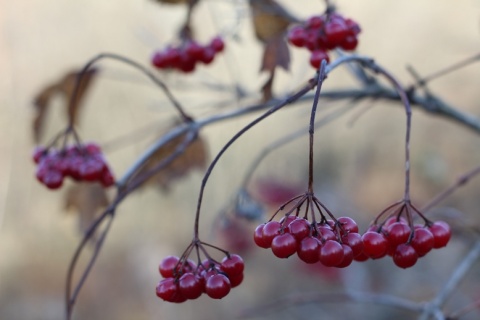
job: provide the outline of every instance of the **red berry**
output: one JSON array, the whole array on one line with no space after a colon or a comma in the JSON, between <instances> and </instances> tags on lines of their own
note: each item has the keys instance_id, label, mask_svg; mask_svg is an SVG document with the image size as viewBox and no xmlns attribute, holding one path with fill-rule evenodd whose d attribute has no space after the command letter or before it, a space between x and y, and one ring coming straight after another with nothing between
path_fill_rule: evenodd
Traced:
<instances>
[{"instance_id":1,"label":"red berry","mask_svg":"<svg viewBox=\"0 0 480 320\"><path fill-rule=\"evenodd\" d=\"M318 69L320 66L322 61L325 60L326 60L328 64L329 60L329 57L326 51L320 49L316 49L318 50L312 51L310 59L310 65L316 69Z\"/></svg>"},{"instance_id":2,"label":"red berry","mask_svg":"<svg viewBox=\"0 0 480 320\"><path fill-rule=\"evenodd\" d=\"M445 247L448 243L450 239L451 235L451 230L449 225L445 222L441 221L436 221L438 222L433 223L429 228L434 238L434 248L438 248Z\"/></svg>"},{"instance_id":3,"label":"red berry","mask_svg":"<svg viewBox=\"0 0 480 320\"><path fill-rule=\"evenodd\" d=\"M394 254L393 255L393 260L396 265L401 268L408 268L414 266L418 259L418 256L415 250L412 246L405 244L400 244L396 249Z\"/></svg>"},{"instance_id":4,"label":"red berry","mask_svg":"<svg viewBox=\"0 0 480 320\"><path fill-rule=\"evenodd\" d=\"M324 20L322 16L312 16L307 20L306 27L309 28L314 29L318 29L322 27L324 22Z\"/></svg>"},{"instance_id":5,"label":"red berry","mask_svg":"<svg viewBox=\"0 0 480 320\"><path fill-rule=\"evenodd\" d=\"M184 52L194 60L200 60L203 54L204 48L201 46L195 41L190 41L185 45Z\"/></svg>"},{"instance_id":6,"label":"red berry","mask_svg":"<svg viewBox=\"0 0 480 320\"><path fill-rule=\"evenodd\" d=\"M105 187L109 187L115 184L115 179L110 170L108 167L109 166L104 166L101 177L100 178L100 183Z\"/></svg>"},{"instance_id":7,"label":"red berry","mask_svg":"<svg viewBox=\"0 0 480 320\"><path fill-rule=\"evenodd\" d=\"M348 217L341 217L337 219L338 221L341 225L344 231L348 232L357 233L359 232L358 226L354 220L352 218Z\"/></svg>"},{"instance_id":8,"label":"red berry","mask_svg":"<svg viewBox=\"0 0 480 320\"><path fill-rule=\"evenodd\" d=\"M216 274L208 278L205 285L205 291L208 296L214 299L221 299L227 295L230 292L231 286L229 279L224 275L222 274Z\"/></svg>"},{"instance_id":9,"label":"red berry","mask_svg":"<svg viewBox=\"0 0 480 320\"><path fill-rule=\"evenodd\" d=\"M270 244L266 241L265 240L263 234L263 230L265 226L265 224L260 224L262 225L257 226L254 232L254 241L256 245L262 248L270 248L271 244L270 242Z\"/></svg>"},{"instance_id":10,"label":"red berry","mask_svg":"<svg viewBox=\"0 0 480 320\"><path fill-rule=\"evenodd\" d=\"M323 241L332 240L336 240L337 238L334 232L329 225L318 225L317 228L319 232L317 238Z\"/></svg>"},{"instance_id":11,"label":"red berry","mask_svg":"<svg viewBox=\"0 0 480 320\"><path fill-rule=\"evenodd\" d=\"M202 292L203 294L203 289L202 284L199 280L193 273L189 272L184 274L180 277L178 284L178 288L181 295L188 299L196 299L201 296Z\"/></svg>"},{"instance_id":12,"label":"red berry","mask_svg":"<svg viewBox=\"0 0 480 320\"><path fill-rule=\"evenodd\" d=\"M215 51L212 49L207 47L203 49L201 57L200 56L198 60L205 64L210 64L214 59L215 55Z\"/></svg>"},{"instance_id":13,"label":"red berry","mask_svg":"<svg viewBox=\"0 0 480 320\"><path fill-rule=\"evenodd\" d=\"M342 246L339 242L332 240L327 240L323 245L320 250L320 254L319 259L322 264L329 267L336 266L342 262L344 255L344 251Z\"/></svg>"},{"instance_id":14,"label":"red berry","mask_svg":"<svg viewBox=\"0 0 480 320\"><path fill-rule=\"evenodd\" d=\"M216 37L211 41L210 45L210 49L211 47L214 51L215 52L220 52L224 50L225 44L222 38L220 37Z\"/></svg>"},{"instance_id":15,"label":"red berry","mask_svg":"<svg viewBox=\"0 0 480 320\"><path fill-rule=\"evenodd\" d=\"M287 258L292 255L296 252L297 245L297 241L294 236L288 233L278 235L273 239L271 247L272 251L275 255L276 256L280 258Z\"/></svg>"},{"instance_id":16,"label":"red berry","mask_svg":"<svg viewBox=\"0 0 480 320\"><path fill-rule=\"evenodd\" d=\"M168 256L162 260L159 266L159 271L161 275L165 278L170 278L174 277L174 273L173 271L174 269L177 265L179 261L179 257L175 256Z\"/></svg>"},{"instance_id":17,"label":"red berry","mask_svg":"<svg viewBox=\"0 0 480 320\"><path fill-rule=\"evenodd\" d=\"M405 243L407 242L411 232L411 230L409 226L401 222L395 222L388 227L386 231L386 236L388 240L390 246L394 248L401 244Z\"/></svg>"},{"instance_id":18,"label":"red berry","mask_svg":"<svg viewBox=\"0 0 480 320\"><path fill-rule=\"evenodd\" d=\"M288 225L289 233L293 235L297 241L301 241L303 238L307 237L310 233L310 226L309 222L305 219L297 218Z\"/></svg>"},{"instance_id":19,"label":"red berry","mask_svg":"<svg viewBox=\"0 0 480 320\"><path fill-rule=\"evenodd\" d=\"M319 261L319 257L321 245L321 243L316 237L308 236L299 242L297 246L297 254L300 259L305 262L309 264L315 263Z\"/></svg>"},{"instance_id":20,"label":"red berry","mask_svg":"<svg viewBox=\"0 0 480 320\"><path fill-rule=\"evenodd\" d=\"M231 287L232 288L236 287L241 284L244 278L244 274L243 273L233 276L229 276L230 283Z\"/></svg>"},{"instance_id":21,"label":"red berry","mask_svg":"<svg viewBox=\"0 0 480 320\"><path fill-rule=\"evenodd\" d=\"M361 235L357 233L348 233L346 236L342 237L342 242L347 245L352 249L353 257L356 257L360 255L363 251L363 243Z\"/></svg>"},{"instance_id":22,"label":"red berry","mask_svg":"<svg viewBox=\"0 0 480 320\"><path fill-rule=\"evenodd\" d=\"M35 163L38 164L43 157L47 155L47 151L45 147L41 146L36 146L38 147L35 147L32 157Z\"/></svg>"},{"instance_id":23,"label":"red berry","mask_svg":"<svg viewBox=\"0 0 480 320\"><path fill-rule=\"evenodd\" d=\"M280 234L280 230L281 226L280 222L275 221L271 221L267 223L266 223L262 231L263 239L265 243L269 248L271 245L273 240L276 236Z\"/></svg>"},{"instance_id":24,"label":"red berry","mask_svg":"<svg viewBox=\"0 0 480 320\"><path fill-rule=\"evenodd\" d=\"M434 238L432 233L427 229L422 227L415 230L415 233L413 238L411 242L411 246L414 248L420 258L424 256L432 249L433 249L434 243Z\"/></svg>"},{"instance_id":25,"label":"red berry","mask_svg":"<svg viewBox=\"0 0 480 320\"><path fill-rule=\"evenodd\" d=\"M380 258L386 255L389 245L388 241L383 234L371 231L365 233L362 237L363 245L363 251L367 256L371 258L376 259Z\"/></svg>"},{"instance_id":26,"label":"red berry","mask_svg":"<svg viewBox=\"0 0 480 320\"><path fill-rule=\"evenodd\" d=\"M288 34L288 41L293 45L299 47L303 47L305 44L306 37L306 33L304 29L300 27L296 27L292 29L291 29Z\"/></svg>"},{"instance_id":27,"label":"red berry","mask_svg":"<svg viewBox=\"0 0 480 320\"><path fill-rule=\"evenodd\" d=\"M347 51L351 51L355 49L356 48L358 44L358 40L356 36L347 36L339 45L341 48Z\"/></svg>"},{"instance_id":28,"label":"red berry","mask_svg":"<svg viewBox=\"0 0 480 320\"><path fill-rule=\"evenodd\" d=\"M47 188L52 189L57 189L61 187L63 183L63 178L64 178L63 174L59 171L55 170L49 170L44 173L44 174L41 179L42 182Z\"/></svg>"},{"instance_id":29,"label":"red berry","mask_svg":"<svg viewBox=\"0 0 480 320\"><path fill-rule=\"evenodd\" d=\"M158 297L166 301L171 302L180 303L186 301L186 299L180 292L178 286L175 282L175 279L171 278L167 278L160 281L156 288L156 293Z\"/></svg>"},{"instance_id":30,"label":"red berry","mask_svg":"<svg viewBox=\"0 0 480 320\"><path fill-rule=\"evenodd\" d=\"M222 261L220 267L220 269L224 272L230 277L232 277L243 273L244 269L244 262L242 258L239 255L235 254L231 254L230 257L225 257Z\"/></svg>"},{"instance_id":31,"label":"red berry","mask_svg":"<svg viewBox=\"0 0 480 320\"><path fill-rule=\"evenodd\" d=\"M353 259L353 253L352 248L345 244L342 244L343 252L343 257L342 261L338 264L335 266L338 268L344 268L348 266L352 263Z\"/></svg>"}]
</instances>

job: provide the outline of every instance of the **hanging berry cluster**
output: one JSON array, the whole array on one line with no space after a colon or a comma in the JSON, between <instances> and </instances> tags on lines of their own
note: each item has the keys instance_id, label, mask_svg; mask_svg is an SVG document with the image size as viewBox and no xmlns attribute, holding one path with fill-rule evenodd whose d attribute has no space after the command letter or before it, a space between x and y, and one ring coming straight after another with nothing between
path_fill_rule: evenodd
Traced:
<instances>
[{"instance_id":1,"label":"hanging berry cluster","mask_svg":"<svg viewBox=\"0 0 480 320\"><path fill-rule=\"evenodd\" d=\"M225 44L221 37L214 37L208 45L203 46L193 40L188 40L184 42L178 47L170 46L160 51L155 52L151 61L154 66L159 69L177 69L185 73L189 73L194 71L197 63L201 62L207 65L213 61L217 53L223 52Z\"/></svg>"},{"instance_id":2,"label":"hanging berry cluster","mask_svg":"<svg viewBox=\"0 0 480 320\"><path fill-rule=\"evenodd\" d=\"M328 50L339 48L349 51L354 50L358 43L357 37L361 30L359 25L353 19L345 18L337 13L327 13L322 15L309 18L305 24L292 28L288 34L288 41L294 46L307 48L311 52L310 63L315 69L318 69L322 60L325 59L329 62Z\"/></svg>"},{"instance_id":3,"label":"hanging berry cluster","mask_svg":"<svg viewBox=\"0 0 480 320\"><path fill-rule=\"evenodd\" d=\"M244 263L242 258L238 255L229 253L214 246L208 245L221 251L226 255L220 263L209 256L201 262L196 263L187 257L195 246L198 254L199 247L202 252L206 252L203 246L208 244L202 243L192 244L181 257L169 256L163 259L159 266L159 272L164 279L159 282L156 288L156 293L158 297L168 302L179 303L199 298L205 292L211 299L222 299L229 293L231 289L239 285L243 280Z\"/></svg>"},{"instance_id":4,"label":"hanging berry cluster","mask_svg":"<svg viewBox=\"0 0 480 320\"><path fill-rule=\"evenodd\" d=\"M358 257L359 261L382 258L386 256L391 256L396 266L403 268L409 268L416 264L418 258L423 257L433 249L441 248L446 246L451 236L451 231L450 227L446 222L440 221L432 222L425 218L421 212L408 202L403 201L394 205L381 212L377 218L362 237L364 248L362 256ZM422 224L413 224L413 213L417 214L425 222ZM391 215L381 223L377 222L387 213Z\"/></svg>"},{"instance_id":5,"label":"hanging berry cluster","mask_svg":"<svg viewBox=\"0 0 480 320\"><path fill-rule=\"evenodd\" d=\"M84 145L73 145L67 146L60 150L52 148L37 147L34 151L33 159L37 166L36 175L37 179L47 187L51 189L56 189L62 187L64 177L71 177L74 181L100 182L105 188L113 185L115 181L112 173L105 159L99 146L93 143L89 143Z\"/></svg>"},{"instance_id":6,"label":"hanging berry cluster","mask_svg":"<svg viewBox=\"0 0 480 320\"><path fill-rule=\"evenodd\" d=\"M352 218L344 217L336 219L326 207L314 196L308 193L299 199L295 205L290 209L280 221L271 220L256 227L254 234L254 241L260 248L271 248L274 255L280 258L287 258L296 253L301 260L309 264L320 262L325 266L343 268L349 266L355 258L362 253L363 245L356 222ZM282 206L272 218L281 210L290 203L300 197L296 197ZM305 214L301 219L299 215L301 209L305 204ZM320 215L320 219L317 223L314 206ZM311 220L307 220L310 213Z\"/></svg>"}]
</instances>

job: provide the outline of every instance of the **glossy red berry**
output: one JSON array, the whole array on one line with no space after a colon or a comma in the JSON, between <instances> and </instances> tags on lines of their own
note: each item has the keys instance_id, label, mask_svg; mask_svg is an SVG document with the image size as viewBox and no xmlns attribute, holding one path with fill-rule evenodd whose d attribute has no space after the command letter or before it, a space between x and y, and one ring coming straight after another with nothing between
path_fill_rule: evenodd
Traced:
<instances>
[{"instance_id":1,"label":"glossy red berry","mask_svg":"<svg viewBox=\"0 0 480 320\"><path fill-rule=\"evenodd\" d=\"M173 278L168 278L161 281L160 281L156 288L156 293L158 297L168 302L180 303L186 301L186 299L180 292L177 284Z\"/></svg>"},{"instance_id":2,"label":"glossy red berry","mask_svg":"<svg viewBox=\"0 0 480 320\"><path fill-rule=\"evenodd\" d=\"M396 265L401 268L408 268L414 266L418 259L418 256L415 250L412 246L405 244L400 244L396 249L393 255L393 260Z\"/></svg>"},{"instance_id":3,"label":"glossy red berry","mask_svg":"<svg viewBox=\"0 0 480 320\"><path fill-rule=\"evenodd\" d=\"M416 229L415 232L414 236L411 242L411 246L414 248L420 258L426 255L429 251L433 249L434 245L434 238L432 233L426 228L421 227Z\"/></svg>"},{"instance_id":4,"label":"glossy red berry","mask_svg":"<svg viewBox=\"0 0 480 320\"><path fill-rule=\"evenodd\" d=\"M266 241L265 240L263 234L263 230L265 226L265 224L260 224L262 225L257 226L254 232L254 241L256 245L262 248L270 248L271 244L270 242L270 244Z\"/></svg>"},{"instance_id":5,"label":"glossy red berry","mask_svg":"<svg viewBox=\"0 0 480 320\"><path fill-rule=\"evenodd\" d=\"M363 251L363 243L361 235L357 233L348 233L348 234L342 237L342 242L350 247L352 250L353 257L356 257L360 255Z\"/></svg>"},{"instance_id":6,"label":"glossy red berry","mask_svg":"<svg viewBox=\"0 0 480 320\"><path fill-rule=\"evenodd\" d=\"M307 237L310 233L310 226L309 222L305 219L298 218L294 220L288 225L289 233L293 235L297 241L301 241L303 238Z\"/></svg>"},{"instance_id":7,"label":"glossy red berry","mask_svg":"<svg viewBox=\"0 0 480 320\"><path fill-rule=\"evenodd\" d=\"M294 28L289 31L288 35L288 41L295 46L299 47L303 47L305 45L306 37L306 33L303 28L299 27Z\"/></svg>"},{"instance_id":8,"label":"glossy red berry","mask_svg":"<svg viewBox=\"0 0 480 320\"><path fill-rule=\"evenodd\" d=\"M217 274L210 276L206 282L205 287L205 291L208 296L214 299L221 299L226 296L230 292L231 286L229 279L225 275L221 274Z\"/></svg>"},{"instance_id":9,"label":"glossy red berry","mask_svg":"<svg viewBox=\"0 0 480 320\"><path fill-rule=\"evenodd\" d=\"M280 230L281 226L280 222L276 221L270 221L264 225L262 232L262 235L264 243L269 247L271 246L273 240L276 236L280 234Z\"/></svg>"},{"instance_id":10,"label":"glossy red berry","mask_svg":"<svg viewBox=\"0 0 480 320\"><path fill-rule=\"evenodd\" d=\"M184 274L180 277L180 278L178 282L178 288L181 295L188 299L196 299L201 296L202 292L203 294L203 289L202 284L199 280L193 273L189 272Z\"/></svg>"},{"instance_id":11,"label":"glossy red berry","mask_svg":"<svg viewBox=\"0 0 480 320\"><path fill-rule=\"evenodd\" d=\"M243 273L244 269L244 262L242 258L239 255L235 254L231 254L230 257L225 257L222 261L220 265L220 269L224 272L230 277L233 277Z\"/></svg>"},{"instance_id":12,"label":"glossy red berry","mask_svg":"<svg viewBox=\"0 0 480 320\"><path fill-rule=\"evenodd\" d=\"M165 278L170 278L174 277L174 269L177 265L179 262L179 257L173 256L168 256L162 260L159 266L159 271L161 275Z\"/></svg>"},{"instance_id":13,"label":"glossy red berry","mask_svg":"<svg viewBox=\"0 0 480 320\"><path fill-rule=\"evenodd\" d=\"M348 217L341 217L337 219L344 231L354 233L358 233L359 229L357 224L352 218Z\"/></svg>"},{"instance_id":14,"label":"glossy red berry","mask_svg":"<svg viewBox=\"0 0 480 320\"><path fill-rule=\"evenodd\" d=\"M329 57L326 51L319 49L318 50L312 51L310 58L310 65L316 69L318 69L320 66L322 61L325 60L326 60L328 64L329 60Z\"/></svg>"},{"instance_id":15,"label":"glossy red berry","mask_svg":"<svg viewBox=\"0 0 480 320\"><path fill-rule=\"evenodd\" d=\"M434 248L438 248L445 247L448 243L451 237L451 229L449 225L445 222L441 221L437 221L430 226L429 229L432 234L434 238Z\"/></svg>"},{"instance_id":16,"label":"glossy red berry","mask_svg":"<svg viewBox=\"0 0 480 320\"><path fill-rule=\"evenodd\" d=\"M308 264L312 264L318 262L320 257L319 258L320 253L321 243L316 237L308 236L299 242L297 246L297 254L300 259Z\"/></svg>"},{"instance_id":17,"label":"glossy red berry","mask_svg":"<svg viewBox=\"0 0 480 320\"><path fill-rule=\"evenodd\" d=\"M407 225L401 222L394 222L387 228L386 232L386 236L391 247L395 247L408 241L411 231L410 227Z\"/></svg>"},{"instance_id":18,"label":"glossy red berry","mask_svg":"<svg viewBox=\"0 0 480 320\"><path fill-rule=\"evenodd\" d=\"M235 288L236 287L242 283L244 278L244 274L243 273L233 276L229 276L229 277L231 288Z\"/></svg>"},{"instance_id":19,"label":"glossy red berry","mask_svg":"<svg viewBox=\"0 0 480 320\"><path fill-rule=\"evenodd\" d=\"M342 261L344 256L344 251L342 245L336 241L332 240L327 240L322 246L320 250L320 254L319 259L322 264L329 267L335 266L339 265Z\"/></svg>"},{"instance_id":20,"label":"glossy red berry","mask_svg":"<svg viewBox=\"0 0 480 320\"><path fill-rule=\"evenodd\" d=\"M288 233L283 233L285 234L280 234L275 237L272 242L271 247L272 251L275 255L276 256L280 258L287 258L295 253L297 248L297 242L294 236Z\"/></svg>"},{"instance_id":21,"label":"glossy red berry","mask_svg":"<svg viewBox=\"0 0 480 320\"><path fill-rule=\"evenodd\" d=\"M389 245L388 241L383 234L371 231L365 233L362 237L363 246L363 250L364 254L371 258L376 259L380 258L386 255Z\"/></svg>"},{"instance_id":22,"label":"glossy red berry","mask_svg":"<svg viewBox=\"0 0 480 320\"><path fill-rule=\"evenodd\" d=\"M343 252L343 258L341 262L339 264L335 265L338 268L344 268L349 266L353 261L353 253L352 248L345 244L342 244Z\"/></svg>"}]
</instances>

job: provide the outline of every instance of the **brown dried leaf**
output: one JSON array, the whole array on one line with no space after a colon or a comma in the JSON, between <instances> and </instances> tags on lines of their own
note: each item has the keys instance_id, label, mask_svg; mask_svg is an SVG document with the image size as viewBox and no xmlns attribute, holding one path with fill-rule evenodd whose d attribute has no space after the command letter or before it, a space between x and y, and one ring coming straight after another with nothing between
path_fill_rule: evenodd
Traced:
<instances>
[{"instance_id":1,"label":"brown dried leaf","mask_svg":"<svg viewBox=\"0 0 480 320\"><path fill-rule=\"evenodd\" d=\"M258 39L264 42L268 42L272 38L276 37L284 33L288 27L292 22L297 22L298 20L279 4L273 0L250 0L250 6L251 8L255 33Z\"/></svg>"},{"instance_id":2,"label":"brown dried leaf","mask_svg":"<svg viewBox=\"0 0 480 320\"><path fill-rule=\"evenodd\" d=\"M64 199L65 209L72 209L78 215L79 227L80 231L85 232L95 218L109 203L108 197L104 188L100 184L92 183L77 183L68 189Z\"/></svg>"},{"instance_id":3,"label":"brown dried leaf","mask_svg":"<svg viewBox=\"0 0 480 320\"><path fill-rule=\"evenodd\" d=\"M269 71L271 72L278 66L282 67L285 70L289 70L290 60L290 54L288 46L283 36L279 35L268 40L266 43L262 61L261 71Z\"/></svg>"},{"instance_id":4,"label":"brown dried leaf","mask_svg":"<svg viewBox=\"0 0 480 320\"><path fill-rule=\"evenodd\" d=\"M79 88L78 94L75 100L72 104L72 109L69 111L69 102L73 93L79 72L79 71L70 71L57 81L44 87L37 95L34 100L34 105L36 108L36 115L33 121L33 127L34 141L38 143L40 140L42 135L45 122L45 116L51 100L56 94L60 94L64 96L65 103L65 107L68 117L72 117L75 123L79 112L82 99L90 86L97 72L97 69L90 69L84 76Z\"/></svg>"},{"instance_id":5,"label":"brown dried leaf","mask_svg":"<svg viewBox=\"0 0 480 320\"><path fill-rule=\"evenodd\" d=\"M174 181L187 175L191 171L195 169L205 169L208 157L206 144L200 136L197 136L193 142L185 149L183 153L174 160L168 165L152 176L145 184L159 186L164 191L168 191L170 184ZM142 169L139 171L138 176L145 174L156 166L164 159L174 152L179 145L183 143L186 135L181 135L163 146L152 155Z\"/></svg>"}]
</instances>

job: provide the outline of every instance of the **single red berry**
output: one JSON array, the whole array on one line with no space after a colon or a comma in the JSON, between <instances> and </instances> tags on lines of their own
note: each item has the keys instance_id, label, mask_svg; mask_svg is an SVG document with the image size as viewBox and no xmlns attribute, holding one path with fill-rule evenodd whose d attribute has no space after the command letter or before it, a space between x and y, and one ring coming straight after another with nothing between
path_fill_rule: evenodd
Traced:
<instances>
[{"instance_id":1,"label":"single red berry","mask_svg":"<svg viewBox=\"0 0 480 320\"><path fill-rule=\"evenodd\" d=\"M310 233L310 225L307 219L298 218L294 220L288 225L289 233L293 235L297 241L301 241L303 238L307 237Z\"/></svg>"},{"instance_id":2,"label":"single red berry","mask_svg":"<svg viewBox=\"0 0 480 320\"><path fill-rule=\"evenodd\" d=\"M198 60L205 64L209 64L213 61L215 56L215 51L211 48L207 47L203 49L201 57Z\"/></svg>"},{"instance_id":3,"label":"single red berry","mask_svg":"<svg viewBox=\"0 0 480 320\"><path fill-rule=\"evenodd\" d=\"M343 20L333 20L335 21L330 20L325 26L324 30L327 38L327 45L330 50L334 48L344 41L347 36L349 36L349 30L345 24Z\"/></svg>"},{"instance_id":4,"label":"single red berry","mask_svg":"<svg viewBox=\"0 0 480 320\"><path fill-rule=\"evenodd\" d=\"M287 258L295 253L297 248L297 241L294 236L288 233L278 235L273 239L272 243L271 248L274 255L280 258Z\"/></svg>"},{"instance_id":5,"label":"single red berry","mask_svg":"<svg viewBox=\"0 0 480 320\"><path fill-rule=\"evenodd\" d=\"M365 233L362 237L363 245L363 251L367 256L371 258L376 259L380 258L386 255L389 245L388 241L383 234L371 231Z\"/></svg>"},{"instance_id":6,"label":"single red berry","mask_svg":"<svg viewBox=\"0 0 480 320\"><path fill-rule=\"evenodd\" d=\"M344 251L342 246L339 242L332 240L327 240L323 245L320 250L319 261L324 265L330 267L339 265L342 261L344 256Z\"/></svg>"},{"instance_id":7,"label":"single red berry","mask_svg":"<svg viewBox=\"0 0 480 320\"><path fill-rule=\"evenodd\" d=\"M408 240L411 232L411 228L407 225L401 222L395 222L388 226L388 227L386 231L386 236L388 240L390 246L394 248L401 244L406 243Z\"/></svg>"},{"instance_id":8,"label":"single red berry","mask_svg":"<svg viewBox=\"0 0 480 320\"><path fill-rule=\"evenodd\" d=\"M343 257L342 261L338 264L335 266L338 268L344 268L350 265L353 261L353 252L350 246L346 245L347 244L342 244L343 252Z\"/></svg>"},{"instance_id":9,"label":"single red berry","mask_svg":"<svg viewBox=\"0 0 480 320\"><path fill-rule=\"evenodd\" d=\"M284 230L288 230L288 226L295 220L297 219L297 217L293 215L289 215L281 218L279 222L284 229Z\"/></svg>"},{"instance_id":10,"label":"single red berry","mask_svg":"<svg viewBox=\"0 0 480 320\"><path fill-rule=\"evenodd\" d=\"M235 288L236 287L242 283L244 278L244 274L243 273L233 276L229 276L230 284L231 284L231 288Z\"/></svg>"},{"instance_id":11,"label":"single red berry","mask_svg":"<svg viewBox=\"0 0 480 320\"><path fill-rule=\"evenodd\" d=\"M202 284L199 280L193 273L189 272L184 274L180 277L180 278L178 282L178 288L181 295L188 299L196 299L201 296L202 292L203 294L203 289Z\"/></svg>"},{"instance_id":12,"label":"single red berry","mask_svg":"<svg viewBox=\"0 0 480 320\"><path fill-rule=\"evenodd\" d=\"M334 240L338 239L337 238L335 233L328 224L319 224L321 225L317 225L317 228L319 233L317 236L317 238L323 241Z\"/></svg>"},{"instance_id":13,"label":"single red berry","mask_svg":"<svg viewBox=\"0 0 480 320\"><path fill-rule=\"evenodd\" d=\"M215 52L221 52L224 50L225 44L222 38L220 37L217 37L213 38L209 45L214 51Z\"/></svg>"},{"instance_id":14,"label":"single red berry","mask_svg":"<svg viewBox=\"0 0 480 320\"><path fill-rule=\"evenodd\" d=\"M224 272L230 277L232 277L240 274L243 273L244 269L244 262L242 258L239 255L235 254L231 254L230 257L225 257L222 261L220 265L220 269Z\"/></svg>"},{"instance_id":15,"label":"single red berry","mask_svg":"<svg viewBox=\"0 0 480 320\"><path fill-rule=\"evenodd\" d=\"M322 61L325 60L326 60L328 64L329 60L329 57L326 51L320 49L316 49L318 50L312 51L310 58L310 65L316 69L318 69L320 66Z\"/></svg>"},{"instance_id":16,"label":"single red berry","mask_svg":"<svg viewBox=\"0 0 480 320\"><path fill-rule=\"evenodd\" d=\"M48 170L44 175L41 181L42 181L45 186L50 189L57 189L61 187L63 183L63 178L64 178L63 174L59 171L55 170Z\"/></svg>"},{"instance_id":17,"label":"single red berry","mask_svg":"<svg viewBox=\"0 0 480 320\"><path fill-rule=\"evenodd\" d=\"M414 248L420 258L421 257L425 256L434 246L434 237L432 233L426 228L421 227L423 228L419 228L415 229L415 233L413 238L411 242L411 246Z\"/></svg>"},{"instance_id":18,"label":"single red berry","mask_svg":"<svg viewBox=\"0 0 480 320\"><path fill-rule=\"evenodd\" d=\"M168 278L160 281L156 288L156 293L158 297L168 302L180 303L186 301L186 299L180 292L177 284L173 278Z\"/></svg>"},{"instance_id":19,"label":"single red berry","mask_svg":"<svg viewBox=\"0 0 480 320\"><path fill-rule=\"evenodd\" d=\"M115 179L112 173L108 167L109 166L105 166L102 172L102 174L100 178L100 183L105 187L109 187L115 184Z\"/></svg>"},{"instance_id":20,"label":"single red berry","mask_svg":"<svg viewBox=\"0 0 480 320\"><path fill-rule=\"evenodd\" d=\"M297 254L300 259L305 262L309 264L315 263L319 261L319 257L321 245L321 243L316 237L308 236L299 242L297 246Z\"/></svg>"},{"instance_id":21,"label":"single red berry","mask_svg":"<svg viewBox=\"0 0 480 320\"><path fill-rule=\"evenodd\" d=\"M448 243L451 237L451 229L449 225L445 222L441 221L435 221L429 228L434 238L434 248L438 248L445 247Z\"/></svg>"},{"instance_id":22,"label":"single red berry","mask_svg":"<svg viewBox=\"0 0 480 320\"><path fill-rule=\"evenodd\" d=\"M347 245L352 249L353 257L356 257L360 255L363 251L363 243L361 235L358 233L348 233L348 234L342 237L342 242Z\"/></svg>"},{"instance_id":23,"label":"single red berry","mask_svg":"<svg viewBox=\"0 0 480 320\"><path fill-rule=\"evenodd\" d=\"M418 256L415 250L412 246L405 244L400 244L396 249L394 254L393 255L393 260L395 264L396 265L401 268L408 268L414 266L418 259Z\"/></svg>"},{"instance_id":24,"label":"single red berry","mask_svg":"<svg viewBox=\"0 0 480 320\"><path fill-rule=\"evenodd\" d=\"M205 291L208 296L214 299L221 299L227 295L230 292L231 286L229 279L224 275L222 274L216 274L208 278L205 285Z\"/></svg>"},{"instance_id":25,"label":"single red berry","mask_svg":"<svg viewBox=\"0 0 480 320\"><path fill-rule=\"evenodd\" d=\"M166 53L161 51L158 51L154 53L151 59L151 61L152 65L160 69L163 69L169 67L170 65L169 59Z\"/></svg>"},{"instance_id":26,"label":"single red berry","mask_svg":"<svg viewBox=\"0 0 480 320\"><path fill-rule=\"evenodd\" d=\"M47 155L47 150L45 147L41 146L38 146L34 149L32 157L35 163L38 164L43 157Z\"/></svg>"},{"instance_id":27,"label":"single red berry","mask_svg":"<svg viewBox=\"0 0 480 320\"><path fill-rule=\"evenodd\" d=\"M359 231L357 223L351 218L349 217L341 217L337 219L338 221L341 225L344 231L348 232L357 233Z\"/></svg>"},{"instance_id":28,"label":"single red berry","mask_svg":"<svg viewBox=\"0 0 480 320\"><path fill-rule=\"evenodd\" d=\"M263 230L265 226L265 224L260 224L262 225L257 226L254 232L254 241L256 245L262 248L270 248L271 244L270 242L270 244L266 241L265 240L263 234Z\"/></svg>"},{"instance_id":29,"label":"single red berry","mask_svg":"<svg viewBox=\"0 0 480 320\"><path fill-rule=\"evenodd\" d=\"M265 243L269 248L271 245L273 240L276 236L280 234L281 225L280 222L276 221L271 221L267 223L266 223L262 231L263 239Z\"/></svg>"},{"instance_id":30,"label":"single red berry","mask_svg":"<svg viewBox=\"0 0 480 320\"><path fill-rule=\"evenodd\" d=\"M324 23L324 18L321 16L312 16L307 20L306 27L309 28L314 29L318 29L322 27Z\"/></svg>"},{"instance_id":31,"label":"single red berry","mask_svg":"<svg viewBox=\"0 0 480 320\"><path fill-rule=\"evenodd\" d=\"M177 265L179 261L179 257L175 256L168 256L162 260L159 266L159 271L161 275L165 278L173 278L174 276L174 269Z\"/></svg>"},{"instance_id":32,"label":"single red berry","mask_svg":"<svg viewBox=\"0 0 480 320\"><path fill-rule=\"evenodd\" d=\"M358 40L356 36L347 36L339 45L341 48L347 51L351 51L355 50L358 44Z\"/></svg>"},{"instance_id":33,"label":"single red berry","mask_svg":"<svg viewBox=\"0 0 480 320\"><path fill-rule=\"evenodd\" d=\"M288 41L293 45L299 47L303 47L305 44L306 37L306 33L304 29L301 27L296 27L292 29L291 29L288 34Z\"/></svg>"}]
</instances>

